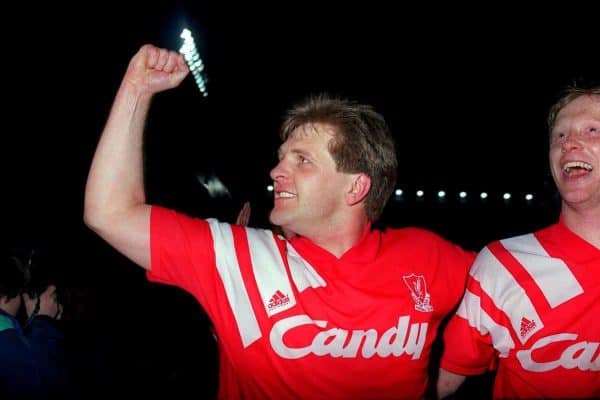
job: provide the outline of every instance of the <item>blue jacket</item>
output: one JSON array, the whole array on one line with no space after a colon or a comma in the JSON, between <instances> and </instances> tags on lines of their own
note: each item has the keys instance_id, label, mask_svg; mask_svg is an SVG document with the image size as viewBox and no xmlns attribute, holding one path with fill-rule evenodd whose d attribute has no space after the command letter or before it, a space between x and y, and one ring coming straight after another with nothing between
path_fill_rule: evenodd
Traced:
<instances>
[{"instance_id":1,"label":"blue jacket","mask_svg":"<svg viewBox=\"0 0 600 400\"><path fill-rule=\"evenodd\" d=\"M55 325L54 319L44 316L36 316L24 330L13 316L0 309L0 398L66 398L68 391L68 372L64 347L64 335Z\"/></svg>"}]
</instances>

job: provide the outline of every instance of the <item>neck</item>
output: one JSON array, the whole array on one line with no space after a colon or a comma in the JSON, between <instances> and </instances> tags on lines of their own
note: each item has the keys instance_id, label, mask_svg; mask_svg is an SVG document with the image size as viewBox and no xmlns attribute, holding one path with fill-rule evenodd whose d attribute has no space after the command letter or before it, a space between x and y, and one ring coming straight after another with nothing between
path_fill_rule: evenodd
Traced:
<instances>
[{"instance_id":1,"label":"neck","mask_svg":"<svg viewBox=\"0 0 600 400\"><path fill-rule=\"evenodd\" d=\"M326 227L322 227L322 229L315 229L313 233L305 236L317 245L339 258L357 243L370 225L369 221L365 218L356 219L352 222L345 221L345 223L337 225L335 224L330 224Z\"/></svg>"},{"instance_id":2,"label":"neck","mask_svg":"<svg viewBox=\"0 0 600 400\"><path fill-rule=\"evenodd\" d=\"M569 229L588 242L600 250L600 204L599 206L588 209L575 208L563 202L561 213L562 219L564 223Z\"/></svg>"}]
</instances>

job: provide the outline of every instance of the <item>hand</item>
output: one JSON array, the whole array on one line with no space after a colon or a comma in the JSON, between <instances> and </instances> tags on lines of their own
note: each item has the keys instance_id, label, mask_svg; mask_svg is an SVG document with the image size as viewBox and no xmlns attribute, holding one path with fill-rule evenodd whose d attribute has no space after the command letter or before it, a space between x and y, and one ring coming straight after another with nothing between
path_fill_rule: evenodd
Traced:
<instances>
[{"instance_id":1,"label":"hand","mask_svg":"<svg viewBox=\"0 0 600 400\"><path fill-rule=\"evenodd\" d=\"M246 201L243 205L236 219L235 224L239 225L246 226L248 225L250 218L251 209L250 202Z\"/></svg>"},{"instance_id":2,"label":"hand","mask_svg":"<svg viewBox=\"0 0 600 400\"><path fill-rule=\"evenodd\" d=\"M62 316L62 305L58 303L56 295L56 288L53 284L46 288L44 292L39 295L39 310L37 310L37 315L45 315L59 320ZM27 317L30 318L36 307L38 301L38 297L30 297L27 293L23 293L23 299L25 306Z\"/></svg>"},{"instance_id":3,"label":"hand","mask_svg":"<svg viewBox=\"0 0 600 400\"><path fill-rule=\"evenodd\" d=\"M183 56L176 52L146 44L139 49L139 50L132 58L125 74L124 80L132 85L141 92L152 95L161 91L167 90L178 86L189 73L189 69Z\"/></svg>"}]
</instances>

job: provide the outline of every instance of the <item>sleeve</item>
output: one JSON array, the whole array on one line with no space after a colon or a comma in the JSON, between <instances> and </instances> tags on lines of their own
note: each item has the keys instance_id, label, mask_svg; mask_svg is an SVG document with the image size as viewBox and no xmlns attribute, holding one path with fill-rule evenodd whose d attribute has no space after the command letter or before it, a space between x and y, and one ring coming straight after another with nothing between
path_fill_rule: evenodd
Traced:
<instances>
[{"instance_id":1,"label":"sleeve","mask_svg":"<svg viewBox=\"0 0 600 400\"><path fill-rule=\"evenodd\" d=\"M26 335L28 339L32 357L40 378L40 382L46 393L67 393L69 382L69 369L65 351L64 334L57 326L57 322L48 316L41 315L35 317L27 328Z\"/></svg>"},{"instance_id":2,"label":"sleeve","mask_svg":"<svg viewBox=\"0 0 600 400\"><path fill-rule=\"evenodd\" d=\"M151 211L150 234L151 262L151 270L147 272L147 278L153 282L172 285L181 288L189 293L198 301L214 323L225 314L229 312L227 294L224 288L224 284L217 265L217 252L221 257L224 253L229 257L235 257L235 248L232 240L226 241L220 240L220 236L232 237L232 229L236 228L227 223L191 217L185 214L153 205ZM217 234L217 240L213 239L213 234ZM216 241L220 246L215 246Z\"/></svg>"},{"instance_id":3,"label":"sleeve","mask_svg":"<svg viewBox=\"0 0 600 400\"><path fill-rule=\"evenodd\" d=\"M476 269L480 273L485 270L486 258L481 251L477 257L471 268L467 281L467 288L455 314L451 318L443 333L444 347L440 366L450 372L462 375L474 375L481 374L495 367L496 353L493 344L492 332L496 325L482 306L481 293L478 280L474 278Z\"/></svg>"},{"instance_id":4,"label":"sleeve","mask_svg":"<svg viewBox=\"0 0 600 400\"><path fill-rule=\"evenodd\" d=\"M150 237L151 261L151 268L146 277L151 281L180 287L189 292L196 294L198 286L206 279L205 275L210 273L210 267L214 266L215 258L213 250L212 239L208 225L205 220L194 218L178 212L157 206L153 206L151 210Z\"/></svg>"}]
</instances>

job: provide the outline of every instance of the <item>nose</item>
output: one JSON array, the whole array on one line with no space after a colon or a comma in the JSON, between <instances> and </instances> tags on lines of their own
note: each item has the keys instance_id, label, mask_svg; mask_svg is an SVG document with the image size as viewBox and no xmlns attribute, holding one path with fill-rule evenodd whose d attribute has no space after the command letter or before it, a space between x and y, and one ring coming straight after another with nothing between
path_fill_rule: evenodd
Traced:
<instances>
[{"instance_id":1,"label":"nose","mask_svg":"<svg viewBox=\"0 0 600 400\"><path fill-rule=\"evenodd\" d=\"M561 147L561 151L563 154L573 150L581 148L580 135L579 136L577 132L570 132L564 140L563 143Z\"/></svg>"},{"instance_id":2,"label":"nose","mask_svg":"<svg viewBox=\"0 0 600 400\"><path fill-rule=\"evenodd\" d=\"M270 172L270 176L273 181L277 181L289 175L285 164L284 159L281 159Z\"/></svg>"}]
</instances>

